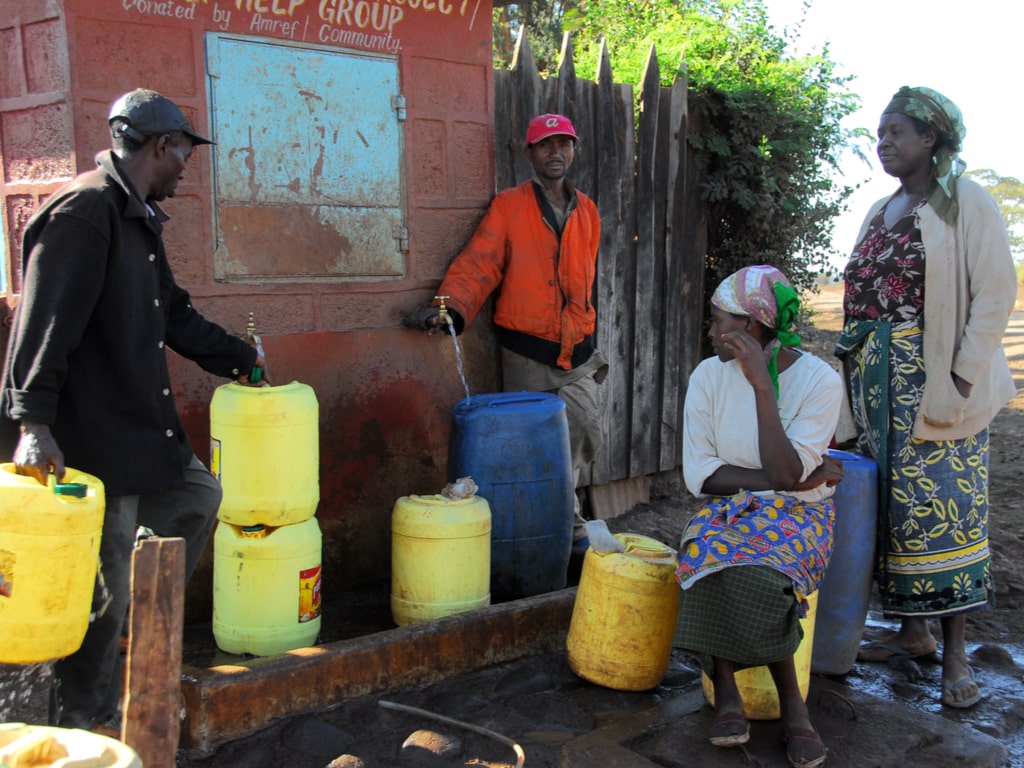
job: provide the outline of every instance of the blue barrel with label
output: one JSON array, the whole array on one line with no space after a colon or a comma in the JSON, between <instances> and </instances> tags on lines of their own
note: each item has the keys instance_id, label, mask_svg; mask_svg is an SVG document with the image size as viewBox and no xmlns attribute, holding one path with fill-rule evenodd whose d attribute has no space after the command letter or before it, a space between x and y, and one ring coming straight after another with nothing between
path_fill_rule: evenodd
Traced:
<instances>
[{"instance_id":1,"label":"blue barrel with label","mask_svg":"<svg viewBox=\"0 0 1024 768\"><path fill-rule=\"evenodd\" d=\"M811 671L816 674L839 675L848 673L854 666L867 614L873 579L878 506L878 468L874 459L850 452L830 450L829 455L844 462L844 478L836 487L832 498L835 504L834 543L832 556L819 591Z\"/></svg>"},{"instance_id":2,"label":"blue barrel with label","mask_svg":"<svg viewBox=\"0 0 1024 768\"><path fill-rule=\"evenodd\" d=\"M493 601L515 599L565 588L572 543L574 484L565 403L559 396L544 393L522 392L482 394L464 398L454 408L448 459L448 478L451 483L460 477L471 476L478 486L477 494L488 501L492 517L491 560L491 595Z\"/></svg>"}]
</instances>

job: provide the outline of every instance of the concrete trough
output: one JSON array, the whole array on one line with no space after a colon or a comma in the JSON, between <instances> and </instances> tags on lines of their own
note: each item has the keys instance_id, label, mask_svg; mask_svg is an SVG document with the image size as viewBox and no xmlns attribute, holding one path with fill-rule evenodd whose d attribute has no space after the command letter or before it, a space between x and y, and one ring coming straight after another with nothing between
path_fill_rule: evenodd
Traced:
<instances>
[{"instance_id":1,"label":"concrete trough","mask_svg":"<svg viewBox=\"0 0 1024 768\"><path fill-rule=\"evenodd\" d=\"M429 684L497 664L564 648L576 593L575 587L542 595L511 601L425 623L297 650L270 657L249 659L208 668L182 667L182 689L184 708L180 747L203 754L226 742L243 738L285 717L333 708L353 698L408 686Z\"/></svg>"}]
</instances>

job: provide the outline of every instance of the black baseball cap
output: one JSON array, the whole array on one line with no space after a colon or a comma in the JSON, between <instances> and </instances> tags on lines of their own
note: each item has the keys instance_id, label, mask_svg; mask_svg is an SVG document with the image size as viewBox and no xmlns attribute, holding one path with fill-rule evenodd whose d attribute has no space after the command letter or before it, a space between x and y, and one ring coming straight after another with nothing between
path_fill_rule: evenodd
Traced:
<instances>
[{"instance_id":1,"label":"black baseball cap","mask_svg":"<svg viewBox=\"0 0 1024 768\"><path fill-rule=\"evenodd\" d=\"M179 107L168 98L157 92L145 89L137 89L120 96L111 107L108 123L112 124L115 119L121 119L120 132L136 141L144 142L147 137L173 131L182 131L192 139L193 144L215 144L212 140L194 130Z\"/></svg>"}]
</instances>

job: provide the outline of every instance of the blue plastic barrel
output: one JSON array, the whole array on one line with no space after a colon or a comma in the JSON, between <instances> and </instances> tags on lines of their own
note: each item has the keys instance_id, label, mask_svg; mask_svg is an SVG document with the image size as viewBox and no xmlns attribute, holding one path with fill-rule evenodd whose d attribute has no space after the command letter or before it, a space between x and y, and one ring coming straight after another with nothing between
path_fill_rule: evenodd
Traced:
<instances>
[{"instance_id":1,"label":"blue plastic barrel","mask_svg":"<svg viewBox=\"0 0 1024 768\"><path fill-rule=\"evenodd\" d=\"M493 601L510 600L565 588L572 543L574 486L565 403L558 396L544 393L522 392L474 395L460 400L454 408L448 459L448 481L470 475L478 486L477 494L488 501L492 516L491 562L491 593Z\"/></svg>"},{"instance_id":2,"label":"blue plastic barrel","mask_svg":"<svg viewBox=\"0 0 1024 768\"><path fill-rule=\"evenodd\" d=\"M854 666L867 613L873 579L878 503L877 489L878 471L876 462L871 458L849 452L830 450L829 455L844 462L844 479L836 486L833 498L836 508L834 528L834 549L824 580L820 584L811 669L816 674L841 675L850 671Z\"/></svg>"}]
</instances>

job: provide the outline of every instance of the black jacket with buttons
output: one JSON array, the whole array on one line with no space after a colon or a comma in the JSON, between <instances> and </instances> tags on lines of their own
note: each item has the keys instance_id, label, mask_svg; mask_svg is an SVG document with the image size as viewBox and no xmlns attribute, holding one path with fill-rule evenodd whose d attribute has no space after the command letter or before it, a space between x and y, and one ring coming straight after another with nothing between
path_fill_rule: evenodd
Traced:
<instances>
[{"instance_id":1,"label":"black jacket with buttons","mask_svg":"<svg viewBox=\"0 0 1024 768\"><path fill-rule=\"evenodd\" d=\"M152 213L120 170L112 151L97 155L98 166L56 191L28 223L24 237L22 292L11 329L3 378L2 411L9 419L49 424L68 466L99 477L109 495L158 492L181 487L192 450L177 413L171 388L165 346L216 375L233 378L252 369L257 351L217 325L204 319L191 305L188 293L175 283L162 243L162 224L168 217L151 202Z\"/></svg>"}]
</instances>

